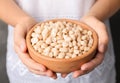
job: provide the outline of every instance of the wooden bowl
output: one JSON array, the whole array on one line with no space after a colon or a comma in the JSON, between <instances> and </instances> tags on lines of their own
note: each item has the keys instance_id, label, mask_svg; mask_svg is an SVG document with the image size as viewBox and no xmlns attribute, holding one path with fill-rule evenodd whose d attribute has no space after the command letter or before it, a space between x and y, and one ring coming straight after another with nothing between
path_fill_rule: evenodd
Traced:
<instances>
[{"instance_id":1,"label":"wooden bowl","mask_svg":"<svg viewBox=\"0 0 120 83\"><path fill-rule=\"evenodd\" d=\"M42 22L39 23L34 26L33 27L28 33L26 37L26 41L28 49L28 51L32 59L39 63L44 65L49 69L55 72L64 73L69 73L74 71L80 69L81 65L91 60L94 56L95 55L98 43L98 37L95 31L87 25L81 22L76 20L66 19L52 19L54 20L43 21L45 22L43 23L51 21L53 22L60 21L64 21L69 22L82 26L82 28L92 31L93 35L93 44L90 50L82 55L80 56L78 56L74 58L65 59L64 57L64 59L54 58L49 57L41 55L41 54L34 50L31 44L31 34L36 26L40 25L40 24L44 22Z\"/></svg>"}]
</instances>

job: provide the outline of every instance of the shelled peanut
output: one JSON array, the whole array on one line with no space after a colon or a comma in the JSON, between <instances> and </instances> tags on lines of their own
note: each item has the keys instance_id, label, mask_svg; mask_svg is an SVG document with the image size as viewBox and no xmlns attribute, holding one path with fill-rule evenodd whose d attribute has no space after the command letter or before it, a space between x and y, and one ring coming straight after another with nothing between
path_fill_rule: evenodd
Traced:
<instances>
[{"instance_id":1,"label":"shelled peanut","mask_svg":"<svg viewBox=\"0 0 120 83\"><path fill-rule=\"evenodd\" d=\"M40 25L36 26L34 30L31 35L31 43L34 49L41 54L41 55L50 57L55 58L65 58L65 59L69 58L73 58L78 56L82 56L82 54L88 51L92 47L93 43L93 39L92 35L93 35L91 31L88 30L81 27L80 25L74 24L70 22L62 21L58 21L54 22L50 21L51 22L41 23Z\"/></svg>"}]
</instances>

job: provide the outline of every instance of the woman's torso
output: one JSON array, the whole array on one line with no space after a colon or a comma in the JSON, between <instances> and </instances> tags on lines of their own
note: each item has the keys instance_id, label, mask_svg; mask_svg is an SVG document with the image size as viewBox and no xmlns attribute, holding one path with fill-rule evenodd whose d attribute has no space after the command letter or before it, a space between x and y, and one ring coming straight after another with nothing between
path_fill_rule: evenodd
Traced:
<instances>
[{"instance_id":1,"label":"woman's torso","mask_svg":"<svg viewBox=\"0 0 120 83\"><path fill-rule=\"evenodd\" d=\"M26 12L36 19L37 21L41 21L56 18L67 18L71 19L80 20L80 18L86 14L95 2L95 0L16 0L16 2L19 6L21 8ZM72 79L71 75L68 75L65 79L60 77L60 75L57 81L56 80L52 80L49 78L41 76L36 75L29 72L25 65L22 64L22 63L15 52L13 46L13 29L10 25L9 27L8 40L9 41L7 47L8 47L7 58L7 69L9 77L18 83L18 80L22 82L21 83L25 82L25 80L29 80L31 81L26 83L32 83L32 80L36 81L35 83L39 83L38 81L40 81L40 83L58 83L84 83L82 82L86 83L90 83L90 79L92 83L94 82L91 80L99 81L96 79L102 80L102 78L97 78L103 74L101 72L105 73L104 69L106 69L107 68L102 68L105 64L107 60L108 61L107 63L111 62L109 66L114 64L114 59L111 58L113 58L112 43L110 43L109 47L111 48L108 51L106 55L108 55L105 57L111 57L110 59L106 59L101 65L102 67L99 67L97 68L92 72L88 75L84 76L81 77L76 79ZM18 79L16 81L16 79L12 78L15 76L23 79L23 81ZM109 68L111 67L105 66ZM87 80L85 79L89 79L89 81ZM93 79L91 78L92 76L93 78ZM95 83L97 83L96 81ZM98 73L95 73L96 72Z\"/></svg>"},{"instance_id":2,"label":"woman's torso","mask_svg":"<svg viewBox=\"0 0 120 83\"><path fill-rule=\"evenodd\" d=\"M81 17L88 11L95 1L96 0L36 0L38 1L34 0L16 0L19 6L25 11L35 18L40 18L40 20L50 19L55 18L70 18L77 19Z\"/></svg>"}]
</instances>

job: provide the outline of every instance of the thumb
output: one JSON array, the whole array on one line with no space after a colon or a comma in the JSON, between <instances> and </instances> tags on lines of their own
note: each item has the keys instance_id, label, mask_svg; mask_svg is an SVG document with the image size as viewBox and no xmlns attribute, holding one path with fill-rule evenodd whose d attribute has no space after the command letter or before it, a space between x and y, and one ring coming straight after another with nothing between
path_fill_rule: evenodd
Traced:
<instances>
[{"instance_id":1,"label":"thumb","mask_svg":"<svg viewBox=\"0 0 120 83\"><path fill-rule=\"evenodd\" d=\"M98 51L101 53L105 53L107 49L109 41L109 38L107 32L103 31L102 30L102 34L99 34L99 38Z\"/></svg>"},{"instance_id":2,"label":"thumb","mask_svg":"<svg viewBox=\"0 0 120 83\"><path fill-rule=\"evenodd\" d=\"M25 40L25 36L27 32L28 31L24 30L26 29L19 25L15 27L14 30L14 45L15 49L16 47L20 49L16 51L26 52L27 50L27 48Z\"/></svg>"},{"instance_id":3,"label":"thumb","mask_svg":"<svg viewBox=\"0 0 120 83\"><path fill-rule=\"evenodd\" d=\"M25 44L25 39L21 39L21 42L19 44L20 49L22 52L26 52L27 51L26 42Z\"/></svg>"}]
</instances>

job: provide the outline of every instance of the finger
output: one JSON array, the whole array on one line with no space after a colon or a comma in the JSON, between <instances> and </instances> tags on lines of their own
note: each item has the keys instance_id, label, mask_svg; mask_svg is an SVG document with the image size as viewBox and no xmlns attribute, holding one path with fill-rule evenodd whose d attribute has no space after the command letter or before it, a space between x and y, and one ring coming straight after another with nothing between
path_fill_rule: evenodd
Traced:
<instances>
[{"instance_id":1,"label":"finger","mask_svg":"<svg viewBox=\"0 0 120 83\"><path fill-rule=\"evenodd\" d=\"M43 65L38 63L31 59L29 55L27 53L23 53L19 51L19 47L16 46L15 48L17 52L17 53L24 64L29 68L35 70L42 71L46 71L46 67Z\"/></svg>"},{"instance_id":2,"label":"finger","mask_svg":"<svg viewBox=\"0 0 120 83\"><path fill-rule=\"evenodd\" d=\"M52 70L47 70L46 74L48 75L46 76L52 77L50 78L56 79L57 77L56 73L51 71Z\"/></svg>"},{"instance_id":3,"label":"finger","mask_svg":"<svg viewBox=\"0 0 120 83\"><path fill-rule=\"evenodd\" d=\"M93 68L96 68L100 63L101 65L102 60L103 62L103 56L104 58L103 54L99 53L98 53L94 59L89 62L84 64L81 66L81 70L76 71L73 73L73 77L76 78L80 76L88 73L93 70L95 69Z\"/></svg>"},{"instance_id":4,"label":"finger","mask_svg":"<svg viewBox=\"0 0 120 83\"><path fill-rule=\"evenodd\" d=\"M66 73L61 74L62 77L64 78L69 74Z\"/></svg>"},{"instance_id":5,"label":"finger","mask_svg":"<svg viewBox=\"0 0 120 83\"><path fill-rule=\"evenodd\" d=\"M86 70L87 71L91 71L92 70L100 64L102 63L100 62L102 62L104 58L104 54L100 53L98 53L95 58L90 61L91 62L86 63L81 66L81 70L85 71Z\"/></svg>"},{"instance_id":6,"label":"finger","mask_svg":"<svg viewBox=\"0 0 120 83\"><path fill-rule=\"evenodd\" d=\"M38 75L47 76L55 79L55 77L52 71L48 70L44 72L32 69L29 69L29 71L33 73Z\"/></svg>"},{"instance_id":7,"label":"finger","mask_svg":"<svg viewBox=\"0 0 120 83\"><path fill-rule=\"evenodd\" d=\"M76 70L78 71L74 71L73 74L73 78L76 78L83 75L88 73L90 71L84 70L85 71L81 70Z\"/></svg>"},{"instance_id":8,"label":"finger","mask_svg":"<svg viewBox=\"0 0 120 83\"><path fill-rule=\"evenodd\" d=\"M55 73L52 77L51 75L51 78L56 79L57 79L57 75Z\"/></svg>"},{"instance_id":9,"label":"finger","mask_svg":"<svg viewBox=\"0 0 120 83\"><path fill-rule=\"evenodd\" d=\"M46 76L45 72L43 72L36 70L32 69L29 69L29 71L35 74L39 75Z\"/></svg>"},{"instance_id":10,"label":"finger","mask_svg":"<svg viewBox=\"0 0 120 83\"><path fill-rule=\"evenodd\" d=\"M44 72L32 69L29 69L29 71L35 74L45 76L52 77L50 78L56 79L57 77L56 73L55 73L50 70L48 70Z\"/></svg>"},{"instance_id":11,"label":"finger","mask_svg":"<svg viewBox=\"0 0 120 83\"><path fill-rule=\"evenodd\" d=\"M47 70L46 73L47 76L52 77L53 76L53 72L51 70Z\"/></svg>"}]
</instances>

